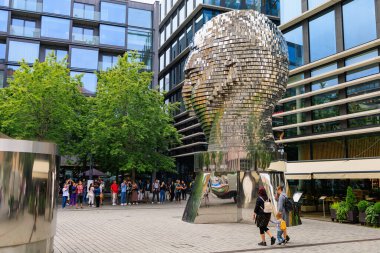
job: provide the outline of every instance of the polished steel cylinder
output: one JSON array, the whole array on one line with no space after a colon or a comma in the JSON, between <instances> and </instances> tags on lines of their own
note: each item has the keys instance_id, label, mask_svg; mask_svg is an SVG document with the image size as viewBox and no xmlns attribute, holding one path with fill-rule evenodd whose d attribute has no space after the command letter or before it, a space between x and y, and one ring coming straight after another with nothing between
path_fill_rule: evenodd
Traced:
<instances>
[{"instance_id":1,"label":"polished steel cylinder","mask_svg":"<svg viewBox=\"0 0 380 253\"><path fill-rule=\"evenodd\" d=\"M56 229L57 208L56 204L58 191L57 174L59 163L59 156L56 144L49 143L8 139L4 139L0 138L0 253L6 252L11 253L15 252L19 253L28 252L53 252L53 242Z\"/></svg>"}]
</instances>

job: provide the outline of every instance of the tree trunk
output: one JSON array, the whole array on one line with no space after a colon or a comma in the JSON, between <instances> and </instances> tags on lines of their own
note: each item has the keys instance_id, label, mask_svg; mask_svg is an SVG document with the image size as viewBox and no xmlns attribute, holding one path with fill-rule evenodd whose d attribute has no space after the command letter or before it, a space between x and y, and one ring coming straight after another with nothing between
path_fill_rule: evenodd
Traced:
<instances>
[{"instance_id":1,"label":"tree trunk","mask_svg":"<svg viewBox=\"0 0 380 253\"><path fill-rule=\"evenodd\" d=\"M136 170L134 167L132 170L132 181L135 181L136 179Z\"/></svg>"}]
</instances>

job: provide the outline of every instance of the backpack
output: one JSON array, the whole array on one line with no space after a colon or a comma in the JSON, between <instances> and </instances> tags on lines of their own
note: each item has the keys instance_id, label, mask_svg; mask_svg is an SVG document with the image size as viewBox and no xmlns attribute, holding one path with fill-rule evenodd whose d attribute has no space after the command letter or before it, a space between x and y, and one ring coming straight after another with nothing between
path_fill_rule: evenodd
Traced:
<instances>
[{"instance_id":1,"label":"backpack","mask_svg":"<svg viewBox=\"0 0 380 253\"><path fill-rule=\"evenodd\" d=\"M286 228L286 223L283 219L282 221L281 219L280 226L281 231L285 231L287 227Z\"/></svg>"},{"instance_id":2,"label":"backpack","mask_svg":"<svg viewBox=\"0 0 380 253\"><path fill-rule=\"evenodd\" d=\"M262 208L265 214L266 213L272 213L273 211L273 206L269 200L265 201L264 199L260 197L263 201L264 203L264 208Z\"/></svg>"},{"instance_id":3,"label":"backpack","mask_svg":"<svg viewBox=\"0 0 380 253\"><path fill-rule=\"evenodd\" d=\"M294 205L293 200L292 200L287 197L285 197L284 204L284 208L286 212L289 212L294 210Z\"/></svg>"}]
</instances>

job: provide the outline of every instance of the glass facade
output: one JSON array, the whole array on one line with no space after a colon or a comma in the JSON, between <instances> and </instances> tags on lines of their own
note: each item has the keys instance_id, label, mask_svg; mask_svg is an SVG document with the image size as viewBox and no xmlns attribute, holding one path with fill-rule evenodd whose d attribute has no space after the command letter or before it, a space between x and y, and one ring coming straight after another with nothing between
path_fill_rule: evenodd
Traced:
<instances>
[{"instance_id":1,"label":"glass facade","mask_svg":"<svg viewBox=\"0 0 380 253\"><path fill-rule=\"evenodd\" d=\"M348 109L348 113L354 113L372 110L376 109L380 109L380 97L377 97L369 99L353 102L347 104Z\"/></svg>"},{"instance_id":2,"label":"glass facade","mask_svg":"<svg viewBox=\"0 0 380 253\"><path fill-rule=\"evenodd\" d=\"M113 3L107 2L101 2L101 20L110 22L119 23L125 23L126 21L126 5Z\"/></svg>"},{"instance_id":3,"label":"glass facade","mask_svg":"<svg viewBox=\"0 0 380 253\"><path fill-rule=\"evenodd\" d=\"M39 29L36 28L36 21L32 20L27 20L15 18L13 18L11 22L11 27L10 32L13 36L14 35L37 38L40 37L40 33Z\"/></svg>"},{"instance_id":4,"label":"glass facade","mask_svg":"<svg viewBox=\"0 0 380 253\"><path fill-rule=\"evenodd\" d=\"M81 80L83 84L82 91L83 94L89 95L93 95L96 93L97 83L97 76L93 73L77 72L73 71L69 74L73 77L80 75L82 75Z\"/></svg>"},{"instance_id":5,"label":"glass facade","mask_svg":"<svg viewBox=\"0 0 380 253\"><path fill-rule=\"evenodd\" d=\"M94 20L98 20L99 18L99 13L95 12L95 5L90 4L78 3L74 2L73 11L73 16L79 18Z\"/></svg>"},{"instance_id":6,"label":"glass facade","mask_svg":"<svg viewBox=\"0 0 380 253\"><path fill-rule=\"evenodd\" d=\"M376 126L380 125L380 115L370 115L372 116L367 116L358 118L350 119L348 121L348 127L351 128L356 128L370 126Z\"/></svg>"},{"instance_id":7,"label":"glass facade","mask_svg":"<svg viewBox=\"0 0 380 253\"><path fill-rule=\"evenodd\" d=\"M373 40L377 38L376 31L376 25L375 0L356 0L354 1L346 1L342 8L343 14L344 45L346 50L348 49L367 42Z\"/></svg>"},{"instance_id":8,"label":"glass facade","mask_svg":"<svg viewBox=\"0 0 380 253\"><path fill-rule=\"evenodd\" d=\"M312 118L313 120L317 120L327 118L338 116L339 116L339 107L337 106L333 106L331 107L315 110L312 111Z\"/></svg>"},{"instance_id":9,"label":"glass facade","mask_svg":"<svg viewBox=\"0 0 380 253\"><path fill-rule=\"evenodd\" d=\"M339 96L338 95L338 91L332 91L334 92L325 93L317 95L312 97L312 105L316 105L323 104L337 100L338 100Z\"/></svg>"},{"instance_id":10,"label":"glass facade","mask_svg":"<svg viewBox=\"0 0 380 253\"><path fill-rule=\"evenodd\" d=\"M54 0L43 0L43 12L53 13L63 15L70 15L71 5L71 0L58 0L60 1Z\"/></svg>"},{"instance_id":11,"label":"glass facade","mask_svg":"<svg viewBox=\"0 0 380 253\"><path fill-rule=\"evenodd\" d=\"M328 123L323 123L314 125L312 126L313 132L313 133L317 133L332 132L337 131L341 129L340 127L340 123L338 122L326 122Z\"/></svg>"},{"instance_id":12,"label":"glass facade","mask_svg":"<svg viewBox=\"0 0 380 253\"><path fill-rule=\"evenodd\" d=\"M6 43L0 42L0 63L3 63L5 61L6 57Z\"/></svg>"},{"instance_id":13,"label":"glass facade","mask_svg":"<svg viewBox=\"0 0 380 253\"><path fill-rule=\"evenodd\" d=\"M333 76L328 78L317 81L312 83L312 91L313 91L329 87L334 86L338 84L338 78L337 76ZM313 77L318 76L323 74L337 69L337 65L338 64L334 63L326 66L320 67L316 69L311 70L311 77Z\"/></svg>"},{"instance_id":14,"label":"glass facade","mask_svg":"<svg viewBox=\"0 0 380 253\"><path fill-rule=\"evenodd\" d=\"M71 20L65 19L48 17L43 15L41 25L41 35L42 37L46 37L62 39L69 40L70 21Z\"/></svg>"},{"instance_id":15,"label":"glass facade","mask_svg":"<svg viewBox=\"0 0 380 253\"><path fill-rule=\"evenodd\" d=\"M147 10L138 9L132 8L128 8L128 25L147 28L152 28L152 12Z\"/></svg>"},{"instance_id":16,"label":"glass facade","mask_svg":"<svg viewBox=\"0 0 380 253\"><path fill-rule=\"evenodd\" d=\"M56 49L52 49L48 48L46 49L45 50L45 60L48 55L53 54L56 56L56 59L58 62L63 60L64 58L68 56L68 51L64 50Z\"/></svg>"},{"instance_id":17,"label":"glass facade","mask_svg":"<svg viewBox=\"0 0 380 253\"><path fill-rule=\"evenodd\" d=\"M71 68L87 69L91 69L96 70L98 66L98 50L87 49L81 48L72 48L71 51L71 58L70 56L71 62Z\"/></svg>"},{"instance_id":18,"label":"glass facade","mask_svg":"<svg viewBox=\"0 0 380 253\"><path fill-rule=\"evenodd\" d=\"M118 56L112 55L102 55L102 61L100 63L99 69L105 71L108 69L112 68L117 64L118 60Z\"/></svg>"},{"instance_id":19,"label":"glass facade","mask_svg":"<svg viewBox=\"0 0 380 253\"><path fill-rule=\"evenodd\" d=\"M335 15L333 10L314 19L309 22L309 29L310 51L310 58L312 62L328 56L336 53L336 43L335 20Z\"/></svg>"},{"instance_id":20,"label":"glass facade","mask_svg":"<svg viewBox=\"0 0 380 253\"><path fill-rule=\"evenodd\" d=\"M289 58L289 69L293 69L303 65L304 64L303 49L303 36L302 27L300 26L284 34L285 40L287 41Z\"/></svg>"},{"instance_id":21,"label":"glass facade","mask_svg":"<svg viewBox=\"0 0 380 253\"><path fill-rule=\"evenodd\" d=\"M280 3L281 8L280 17L281 23L283 24L298 16L302 14L302 0L281 0Z\"/></svg>"},{"instance_id":22,"label":"glass facade","mask_svg":"<svg viewBox=\"0 0 380 253\"><path fill-rule=\"evenodd\" d=\"M140 29L133 29L129 28L128 31L128 35L127 44L128 42L127 48L130 50L147 51L151 51L152 47L152 33L146 30Z\"/></svg>"},{"instance_id":23,"label":"glass facade","mask_svg":"<svg viewBox=\"0 0 380 253\"><path fill-rule=\"evenodd\" d=\"M314 8L328 1L329 0L308 0L308 8L309 10Z\"/></svg>"},{"instance_id":24,"label":"glass facade","mask_svg":"<svg viewBox=\"0 0 380 253\"><path fill-rule=\"evenodd\" d=\"M5 79L4 75L4 71L0 71L0 88L3 88L4 86L4 77Z\"/></svg>"},{"instance_id":25,"label":"glass facade","mask_svg":"<svg viewBox=\"0 0 380 253\"><path fill-rule=\"evenodd\" d=\"M376 80L374 81L366 82L361 84L350 87L347 88L347 97L351 97L369 93L380 90L380 81Z\"/></svg>"},{"instance_id":26,"label":"glass facade","mask_svg":"<svg viewBox=\"0 0 380 253\"><path fill-rule=\"evenodd\" d=\"M349 81L367 76L379 73L379 63L356 69L352 71L348 71L346 74L346 81ZM348 66L367 60L377 57L378 57L378 51L377 49L348 58L345 61L345 65Z\"/></svg>"},{"instance_id":27,"label":"glass facade","mask_svg":"<svg viewBox=\"0 0 380 253\"><path fill-rule=\"evenodd\" d=\"M8 11L0 10L0 32L7 32L8 27L7 23L8 25Z\"/></svg>"},{"instance_id":28,"label":"glass facade","mask_svg":"<svg viewBox=\"0 0 380 253\"><path fill-rule=\"evenodd\" d=\"M9 5L9 0L0 0L0 6L4 6L8 7Z\"/></svg>"},{"instance_id":29,"label":"glass facade","mask_svg":"<svg viewBox=\"0 0 380 253\"><path fill-rule=\"evenodd\" d=\"M82 42L86 44L96 45L99 44L99 37L95 36L94 35L94 30L93 28L79 27L73 27L72 30L72 40L78 42Z\"/></svg>"},{"instance_id":30,"label":"glass facade","mask_svg":"<svg viewBox=\"0 0 380 253\"><path fill-rule=\"evenodd\" d=\"M23 60L24 60L28 63L32 63L37 59L39 58L39 44L37 43L32 43L17 41L12 41L9 41L9 43L8 62L19 62Z\"/></svg>"},{"instance_id":31,"label":"glass facade","mask_svg":"<svg viewBox=\"0 0 380 253\"><path fill-rule=\"evenodd\" d=\"M100 27L100 43L103 44L118 46L124 47L125 45L125 28L121 27L107 25L101 24Z\"/></svg>"}]
</instances>

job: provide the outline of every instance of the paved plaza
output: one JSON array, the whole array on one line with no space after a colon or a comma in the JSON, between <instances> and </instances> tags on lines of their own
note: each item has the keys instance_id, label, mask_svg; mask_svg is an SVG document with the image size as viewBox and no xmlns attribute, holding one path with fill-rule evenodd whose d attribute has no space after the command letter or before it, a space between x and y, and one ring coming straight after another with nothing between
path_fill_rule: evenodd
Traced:
<instances>
[{"instance_id":1,"label":"paved plaza","mask_svg":"<svg viewBox=\"0 0 380 253\"><path fill-rule=\"evenodd\" d=\"M169 204L161 205L143 205L128 207L119 207L105 206L99 209L91 208L86 208L82 210L71 209L59 210L58 215L57 233L55 239L55 253L78 252L161 252L200 252L221 253L244 252L322 252L342 252L346 253L361 252L379 252L380 246L380 230L356 225L342 224L305 219L302 226L288 228L292 240L285 246L273 246L261 247L257 246L259 239L259 232L256 226L248 224L190 224L181 221L184 205ZM275 229L271 227L273 234Z\"/></svg>"}]
</instances>

